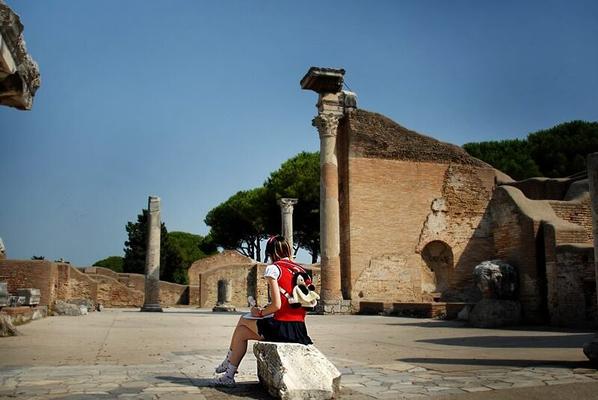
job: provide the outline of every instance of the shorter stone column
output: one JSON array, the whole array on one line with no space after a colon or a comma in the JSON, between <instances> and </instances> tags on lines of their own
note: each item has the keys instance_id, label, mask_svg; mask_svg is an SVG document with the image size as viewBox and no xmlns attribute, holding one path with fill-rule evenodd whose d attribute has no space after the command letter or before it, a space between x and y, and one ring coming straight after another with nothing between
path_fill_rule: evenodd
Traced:
<instances>
[{"instance_id":1,"label":"shorter stone column","mask_svg":"<svg viewBox=\"0 0 598 400\"><path fill-rule=\"evenodd\" d=\"M0 238L0 260L6 259L6 250L3 240L2 242L2 238Z\"/></svg>"},{"instance_id":2,"label":"shorter stone column","mask_svg":"<svg viewBox=\"0 0 598 400\"><path fill-rule=\"evenodd\" d=\"M594 247L595 276L598 295L598 153L591 153L587 159L587 166L592 216ZM585 354L593 363L598 364L598 334L594 339L583 346L583 350ZM598 302L598 297L594 300Z\"/></svg>"},{"instance_id":3,"label":"shorter stone column","mask_svg":"<svg viewBox=\"0 0 598 400\"><path fill-rule=\"evenodd\" d=\"M144 304L140 311L147 312L161 312L163 311L160 305L160 252L161 232L160 209L160 198L155 196L150 196L148 200L148 213L147 228L148 230L146 252L145 283L145 295Z\"/></svg>"},{"instance_id":4,"label":"shorter stone column","mask_svg":"<svg viewBox=\"0 0 598 400\"><path fill-rule=\"evenodd\" d=\"M282 198L278 200L278 203L281 208L281 217L282 225L281 230L282 234L289 243L292 252L293 250L293 213L294 205L298 203L298 199L292 198Z\"/></svg>"},{"instance_id":5,"label":"shorter stone column","mask_svg":"<svg viewBox=\"0 0 598 400\"><path fill-rule=\"evenodd\" d=\"M231 304L232 298L232 293L229 280L219 280L218 283L217 291L218 298L216 306L211 310L214 312L232 312L236 311L235 307Z\"/></svg>"}]
</instances>

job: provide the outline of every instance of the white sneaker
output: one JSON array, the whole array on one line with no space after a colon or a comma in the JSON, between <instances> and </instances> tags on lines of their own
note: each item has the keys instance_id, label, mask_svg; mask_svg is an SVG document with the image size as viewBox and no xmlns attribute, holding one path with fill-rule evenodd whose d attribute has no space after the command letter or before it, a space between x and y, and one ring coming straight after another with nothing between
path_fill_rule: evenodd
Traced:
<instances>
[{"instance_id":1,"label":"white sneaker","mask_svg":"<svg viewBox=\"0 0 598 400\"><path fill-rule=\"evenodd\" d=\"M229 377L226 375L222 375L222 376L215 378L211 381L214 386L222 386L231 387L236 386L236 381L235 383L234 377Z\"/></svg>"},{"instance_id":2,"label":"white sneaker","mask_svg":"<svg viewBox=\"0 0 598 400\"><path fill-rule=\"evenodd\" d=\"M215 372L217 373L221 373L226 372L228 365L228 360L224 360L220 365L215 368Z\"/></svg>"}]
</instances>

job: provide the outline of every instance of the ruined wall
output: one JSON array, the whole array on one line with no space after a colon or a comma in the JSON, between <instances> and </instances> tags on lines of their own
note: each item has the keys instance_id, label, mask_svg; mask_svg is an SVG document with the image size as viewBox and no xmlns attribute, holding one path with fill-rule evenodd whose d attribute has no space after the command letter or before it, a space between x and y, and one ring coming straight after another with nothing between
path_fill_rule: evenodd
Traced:
<instances>
[{"instance_id":1,"label":"ruined wall","mask_svg":"<svg viewBox=\"0 0 598 400\"><path fill-rule=\"evenodd\" d=\"M398 302L432 301L432 293L442 290L444 299L462 300L465 288L472 285L472 269L480 262L492 257L493 249L486 209L494 186L494 170L464 166L393 160L350 158L349 163L349 175L348 180L350 204L348 223L341 223L341 236L350 238L348 247L351 266L351 296L353 300L384 300ZM420 254L428 244L435 241L446 243L452 253L452 265L446 269L446 282L440 284L437 271L433 271Z\"/></svg>"},{"instance_id":2,"label":"ruined wall","mask_svg":"<svg viewBox=\"0 0 598 400\"><path fill-rule=\"evenodd\" d=\"M509 186L515 187L521 191L528 199L535 200L563 200L572 182L569 178L553 178L536 177L505 184Z\"/></svg>"},{"instance_id":3,"label":"ruined wall","mask_svg":"<svg viewBox=\"0 0 598 400\"><path fill-rule=\"evenodd\" d=\"M199 274L198 279L200 290L200 295L199 304L202 308L206 307L210 308L216 305L218 298L218 280L228 280L230 283L232 297L231 304L237 307L247 307L247 297L250 295L256 297L255 290L255 281L256 277L255 270L255 265L250 265L242 264L240 265L232 265L220 267L216 267L205 271Z\"/></svg>"},{"instance_id":4,"label":"ruined wall","mask_svg":"<svg viewBox=\"0 0 598 400\"><path fill-rule=\"evenodd\" d=\"M558 217L569 222L579 225L584 228L585 236L581 243L593 243L592 220L590 201L589 195L580 201L550 201L549 203Z\"/></svg>"},{"instance_id":5,"label":"ruined wall","mask_svg":"<svg viewBox=\"0 0 598 400\"><path fill-rule=\"evenodd\" d=\"M56 264L52 262L43 260L0 260L0 281L8 282L8 289L9 293L13 293L20 288L36 288L40 289L41 298L40 305L49 305L53 301L54 295L54 284L57 278L57 273Z\"/></svg>"},{"instance_id":6,"label":"ruined wall","mask_svg":"<svg viewBox=\"0 0 598 400\"><path fill-rule=\"evenodd\" d=\"M195 261L188 270L189 285L199 285L198 278L199 274L208 270L224 266L245 264L249 265L253 265L256 263L248 257L243 256L239 252L232 250L226 250L220 253Z\"/></svg>"},{"instance_id":7,"label":"ruined wall","mask_svg":"<svg viewBox=\"0 0 598 400\"><path fill-rule=\"evenodd\" d=\"M189 294L189 286L164 281L160 281L160 305L178 305L189 304L190 299Z\"/></svg>"},{"instance_id":8,"label":"ruined wall","mask_svg":"<svg viewBox=\"0 0 598 400\"><path fill-rule=\"evenodd\" d=\"M461 300L469 296L464 289L472 285L471 273L476 264L493 256L493 244L489 229L487 206L495 185L496 171L488 165L470 156L460 148L409 130L382 115L356 109L348 115L339 127L338 145L341 254L341 275L344 297L350 297L354 304L363 301L411 302L432 301L437 296L450 300Z\"/></svg>"}]
</instances>

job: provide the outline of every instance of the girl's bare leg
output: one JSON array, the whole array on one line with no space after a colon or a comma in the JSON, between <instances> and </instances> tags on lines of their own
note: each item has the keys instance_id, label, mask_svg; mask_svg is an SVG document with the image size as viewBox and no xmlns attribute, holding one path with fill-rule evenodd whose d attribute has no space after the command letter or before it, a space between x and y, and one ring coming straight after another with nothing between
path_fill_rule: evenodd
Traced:
<instances>
[{"instance_id":1,"label":"girl's bare leg","mask_svg":"<svg viewBox=\"0 0 598 400\"><path fill-rule=\"evenodd\" d=\"M249 339L250 340L259 340L263 339L257 332L258 330L256 320L248 320L241 317L233 334L231 341L230 348L232 353L229 359L230 363L238 367L246 352Z\"/></svg>"}]
</instances>

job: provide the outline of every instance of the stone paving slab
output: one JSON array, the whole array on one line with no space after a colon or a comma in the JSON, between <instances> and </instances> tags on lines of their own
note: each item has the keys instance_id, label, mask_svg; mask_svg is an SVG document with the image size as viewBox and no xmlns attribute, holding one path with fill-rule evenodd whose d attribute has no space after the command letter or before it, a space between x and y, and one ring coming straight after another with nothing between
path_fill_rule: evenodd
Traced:
<instances>
[{"instance_id":1,"label":"stone paving slab","mask_svg":"<svg viewBox=\"0 0 598 400\"><path fill-rule=\"evenodd\" d=\"M27 336L0 341L0 399L197 399L201 400L238 399L270 399L258 383L255 358L250 350L239 369L237 388L215 388L210 386L214 367L219 364L231 330L238 316L214 316L210 314L168 314L156 317L123 311L115 311L111 314L91 316L88 320L53 317L22 327ZM571 388L598 388L598 371L578 359L574 340L581 340L584 336L578 333L542 332L543 344L550 343L554 348L533 348L534 341L525 339L526 332L481 331L468 329L442 321L438 332L429 331L435 321L426 321L424 325L419 320L367 318L356 316L316 320L326 325L315 325L315 330L321 339L318 345L342 373L341 399L346 400L446 398L453 399L481 399L494 393L515 394L544 393L544 398L555 392L563 394L560 398L582 400L585 393L592 393L590 389L570 398ZM468 348L465 355L486 355L492 351L493 337L500 346L509 343L505 338L512 338L519 345L531 344L532 349L500 350L504 361L494 356L497 365L489 365L488 360L465 360L456 356L462 349L453 337L469 338L485 346ZM79 356L68 347L60 347L65 327L76 328L83 323L91 323L98 337L71 337L83 354ZM31 342L32 335L45 338L48 350L46 359L37 346L35 358L43 361L33 363L26 351L26 344ZM161 339L163 335L187 335L184 340ZM334 341L328 339L338 331L341 339ZM520 353L527 358L519 360L509 360ZM150 336L156 332L162 335L155 340ZM14 352L11 345L21 349L23 353ZM541 362L547 352L550 356L547 362ZM64 350L62 357L56 351L56 347ZM355 330L351 338L348 327ZM404 334L395 337L397 329ZM148 351L139 356L136 351ZM190 336L186 330L195 329ZM364 323L369 330L362 330ZM378 329L371 332L372 325Z\"/></svg>"}]
</instances>

